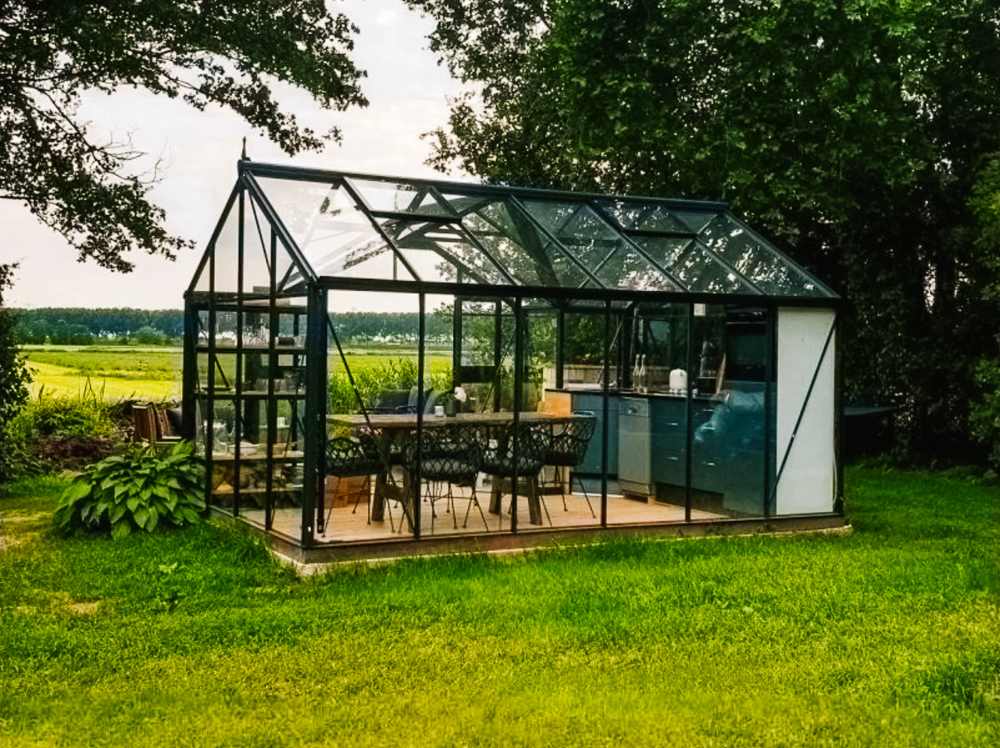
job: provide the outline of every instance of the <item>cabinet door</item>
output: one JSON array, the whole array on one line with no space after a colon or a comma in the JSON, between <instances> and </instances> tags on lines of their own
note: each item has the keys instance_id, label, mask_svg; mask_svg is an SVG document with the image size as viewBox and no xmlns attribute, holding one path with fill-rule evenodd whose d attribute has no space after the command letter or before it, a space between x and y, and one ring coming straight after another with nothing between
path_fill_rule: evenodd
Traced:
<instances>
[{"instance_id":1,"label":"cabinet door","mask_svg":"<svg viewBox=\"0 0 1000 748\"><path fill-rule=\"evenodd\" d=\"M577 470L579 474L600 475L602 466L602 448L604 415L603 410L603 397L599 394L590 394L572 393L572 411L589 411L594 413L597 419L595 431L581 464ZM619 396L610 394L608 404L608 473L610 478L618 474L618 444L619 424Z\"/></svg>"},{"instance_id":2,"label":"cabinet door","mask_svg":"<svg viewBox=\"0 0 1000 748\"><path fill-rule=\"evenodd\" d=\"M653 470L652 479L654 483L664 483L680 486L686 485L687 406L685 398L657 398L652 402L651 425L651 455Z\"/></svg>"}]
</instances>

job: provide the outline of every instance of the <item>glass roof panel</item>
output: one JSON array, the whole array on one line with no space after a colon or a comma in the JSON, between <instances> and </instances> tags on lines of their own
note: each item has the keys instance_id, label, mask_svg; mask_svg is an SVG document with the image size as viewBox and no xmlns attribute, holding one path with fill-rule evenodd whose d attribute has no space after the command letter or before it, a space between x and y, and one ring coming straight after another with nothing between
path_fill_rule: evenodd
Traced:
<instances>
[{"instance_id":1,"label":"glass roof panel","mask_svg":"<svg viewBox=\"0 0 1000 748\"><path fill-rule=\"evenodd\" d=\"M413 280L412 276L398 260L391 247L377 231L363 212L359 210L345 189L324 185L296 183L308 188L322 188L304 190L301 196L310 198L312 213L306 218L303 210L296 209L293 227L287 227L316 274L323 276L361 278ZM300 278L294 271L288 279L289 286ZM291 199L295 195L282 193L283 199ZM273 191L268 190L269 199Z\"/></svg>"},{"instance_id":2,"label":"glass roof panel","mask_svg":"<svg viewBox=\"0 0 1000 748\"><path fill-rule=\"evenodd\" d=\"M505 200L499 200L479 204L477 209L463 216L463 224L488 252L522 285L561 287L580 287L587 279L587 275L573 263L552 242L545 239L531 222L517 207Z\"/></svg>"},{"instance_id":3,"label":"glass roof panel","mask_svg":"<svg viewBox=\"0 0 1000 748\"><path fill-rule=\"evenodd\" d=\"M261 177L256 180L284 226L300 249L304 250L320 216L330 219L331 209L326 205L337 192L335 184Z\"/></svg>"},{"instance_id":4,"label":"glass roof panel","mask_svg":"<svg viewBox=\"0 0 1000 748\"><path fill-rule=\"evenodd\" d=\"M434 189L427 185L413 184L396 181L386 181L351 178L347 180L357 191L372 210L431 216L455 216L454 212L446 202L437 200Z\"/></svg>"},{"instance_id":5,"label":"glass roof panel","mask_svg":"<svg viewBox=\"0 0 1000 748\"><path fill-rule=\"evenodd\" d=\"M780 296L832 296L831 292L716 203L680 202L637 197L589 196L526 189L417 180L308 172L308 178L296 179L296 169L262 166L257 177L252 163L245 167L264 191L294 246L278 259L279 288L287 288L304 280L293 259L301 256L316 274L391 280L419 280L406 271L406 263L421 267L420 279L488 284L562 288L597 287L630 291L760 294ZM380 232L391 228L400 239L399 256ZM206 279L199 277L196 285L203 288ZM697 235L694 244L685 235Z\"/></svg>"},{"instance_id":6,"label":"glass roof panel","mask_svg":"<svg viewBox=\"0 0 1000 748\"><path fill-rule=\"evenodd\" d=\"M621 234L584 202L524 200L525 209L607 288L642 290L681 290L661 271L635 250Z\"/></svg>"},{"instance_id":7,"label":"glass roof panel","mask_svg":"<svg viewBox=\"0 0 1000 748\"><path fill-rule=\"evenodd\" d=\"M699 233L720 214L718 210L704 211L694 211L693 210L674 210L673 215L687 226L689 230L695 233Z\"/></svg>"},{"instance_id":8,"label":"glass roof panel","mask_svg":"<svg viewBox=\"0 0 1000 748\"><path fill-rule=\"evenodd\" d=\"M625 231L654 231L668 233L692 233L691 229L672 215L666 206L653 202L637 200L609 199L596 201L598 205L610 215Z\"/></svg>"},{"instance_id":9,"label":"glass roof panel","mask_svg":"<svg viewBox=\"0 0 1000 748\"><path fill-rule=\"evenodd\" d=\"M757 290L743 278L700 244L693 240L675 237L661 236L638 237L634 240L655 260L664 266L692 292L727 294L725 293L758 294Z\"/></svg>"},{"instance_id":10,"label":"glass roof panel","mask_svg":"<svg viewBox=\"0 0 1000 748\"><path fill-rule=\"evenodd\" d=\"M468 237L458 226L418 220L384 219L381 223L384 229L414 268L423 281L461 282L495 284L509 284L510 282L484 252L469 241Z\"/></svg>"},{"instance_id":11,"label":"glass roof panel","mask_svg":"<svg viewBox=\"0 0 1000 748\"><path fill-rule=\"evenodd\" d=\"M719 215L700 232L700 239L713 251L722 257L766 294L776 296L805 296L820 297L828 295L810 276L795 266L777 251L765 245L741 225L727 215Z\"/></svg>"}]
</instances>

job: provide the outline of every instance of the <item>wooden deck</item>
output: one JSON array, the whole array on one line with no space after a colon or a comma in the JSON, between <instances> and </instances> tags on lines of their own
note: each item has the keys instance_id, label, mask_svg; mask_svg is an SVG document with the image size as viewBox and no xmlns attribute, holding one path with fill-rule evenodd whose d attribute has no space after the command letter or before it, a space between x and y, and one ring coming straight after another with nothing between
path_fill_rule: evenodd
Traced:
<instances>
[{"instance_id":1,"label":"wooden deck","mask_svg":"<svg viewBox=\"0 0 1000 748\"><path fill-rule=\"evenodd\" d=\"M433 516L430 501L421 502L421 525L423 538L507 533L511 532L510 495L503 496L503 515L489 514L489 488L478 490L477 495L483 514L470 502L468 490L456 497L454 514L443 499L435 502ZM325 531L316 533L316 541L339 544L411 537L412 531L399 503L387 503L384 522L368 522L367 504L363 501L356 508L352 505L331 508ZM517 530L522 533L538 529L600 527L601 495L589 495L596 517L592 515L582 492L567 495L565 511L561 494L549 494L543 498L548 514L543 510L543 526L529 524L527 499L518 496ZM609 526L660 523L685 523L685 507L655 502L649 502L608 494L607 520ZM301 537L302 512L298 508L276 509L271 530L293 538ZM262 510L246 510L241 515L244 520L262 528L264 521ZM725 519L726 516L692 509L691 518L693 522Z\"/></svg>"}]
</instances>

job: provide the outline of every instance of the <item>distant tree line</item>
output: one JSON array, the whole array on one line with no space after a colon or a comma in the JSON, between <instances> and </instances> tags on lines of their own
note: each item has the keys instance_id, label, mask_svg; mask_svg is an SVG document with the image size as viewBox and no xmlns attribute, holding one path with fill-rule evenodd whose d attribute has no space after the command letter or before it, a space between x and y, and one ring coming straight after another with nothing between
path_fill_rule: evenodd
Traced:
<instances>
[{"instance_id":1,"label":"distant tree line","mask_svg":"<svg viewBox=\"0 0 1000 748\"><path fill-rule=\"evenodd\" d=\"M163 343L182 338L184 330L182 310L100 309L70 308L44 308L27 310L12 310L18 321L13 333L21 344L56 344L85 345L112 340L132 339L145 344ZM418 328L418 313L371 313L357 312L332 315L333 325L342 342L366 342L416 339ZM425 322L425 333L430 338L445 336L451 333L451 319L449 315L429 314Z\"/></svg>"},{"instance_id":2,"label":"distant tree line","mask_svg":"<svg viewBox=\"0 0 1000 748\"><path fill-rule=\"evenodd\" d=\"M19 320L14 332L20 343L40 343L85 345L115 339L134 339L144 343L158 343L181 337L183 333L183 312L179 310L146 310L126 308L109 309L61 308L43 308L27 310L14 310Z\"/></svg>"}]
</instances>

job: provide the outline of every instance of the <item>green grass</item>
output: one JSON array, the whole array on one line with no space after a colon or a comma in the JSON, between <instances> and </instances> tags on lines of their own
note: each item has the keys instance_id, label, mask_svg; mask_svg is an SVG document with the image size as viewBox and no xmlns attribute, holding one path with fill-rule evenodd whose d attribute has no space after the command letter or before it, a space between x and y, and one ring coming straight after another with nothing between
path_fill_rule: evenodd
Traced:
<instances>
[{"instance_id":1,"label":"green grass","mask_svg":"<svg viewBox=\"0 0 1000 748\"><path fill-rule=\"evenodd\" d=\"M22 350L35 373L31 389L35 398L40 391L68 395L77 394L88 387L103 392L106 399L115 400L135 398L159 401L180 398L183 366L182 348L125 346L84 346L48 345L44 346L24 346ZM406 348L349 348L345 352L354 373L386 365L389 361L407 355ZM439 372L450 366L450 352L435 351L430 354L432 372ZM235 378L235 356L221 356L220 360L229 379ZM339 355L331 355L329 363L331 376L344 369ZM206 366L203 356L200 366Z\"/></svg>"},{"instance_id":2,"label":"green grass","mask_svg":"<svg viewBox=\"0 0 1000 748\"><path fill-rule=\"evenodd\" d=\"M34 398L41 391L58 394L77 394L90 386L93 390L102 391L106 399L113 400L132 398L158 401L180 398L182 363L182 350L178 348L119 346L24 346L23 351L30 365L35 371L31 388Z\"/></svg>"},{"instance_id":3,"label":"green grass","mask_svg":"<svg viewBox=\"0 0 1000 748\"><path fill-rule=\"evenodd\" d=\"M0 742L5 747L73 745L130 746L518 746L985 746L1000 740L1000 643L998 639L1000 488L938 475L854 468L847 473L851 534L663 541L618 541L503 558L455 557L405 561L381 567L345 566L319 577L301 579L275 564L259 544L232 530L206 524L180 532L131 536L121 541L54 537L49 518L61 483L48 478L19 484L0 503L8 547L0 553Z\"/></svg>"}]
</instances>

